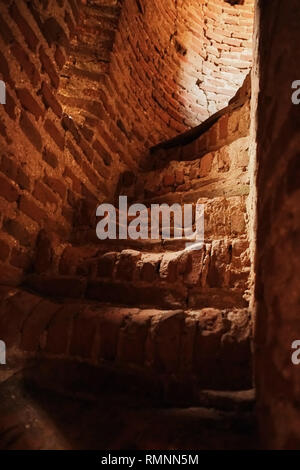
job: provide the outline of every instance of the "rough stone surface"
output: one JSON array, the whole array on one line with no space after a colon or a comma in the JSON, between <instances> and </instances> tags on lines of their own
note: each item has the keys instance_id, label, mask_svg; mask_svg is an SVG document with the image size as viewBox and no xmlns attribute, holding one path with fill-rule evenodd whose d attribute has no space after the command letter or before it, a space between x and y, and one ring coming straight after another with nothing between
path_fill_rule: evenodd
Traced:
<instances>
[{"instance_id":1,"label":"rough stone surface","mask_svg":"<svg viewBox=\"0 0 300 470\"><path fill-rule=\"evenodd\" d=\"M218 449L253 450L258 448L255 424L251 411L235 409L234 405L244 401L240 396L227 398L227 403L232 403L233 407L228 410L209 408L198 406L182 408L178 406L162 407L158 400L151 398L146 394L118 392L106 393L103 389L99 392L97 400L88 401L82 398L72 398L37 388L28 377L25 381L21 377L10 379L0 390L0 450L113 450L165 450L166 448L174 450L213 450ZM216 398L210 394L204 394L202 401L208 403L222 404L226 399L221 397ZM80 416L80 426L78 426L78 416Z\"/></svg>"},{"instance_id":2,"label":"rough stone surface","mask_svg":"<svg viewBox=\"0 0 300 470\"><path fill-rule=\"evenodd\" d=\"M0 77L7 84L7 103L0 106L0 336L7 344L7 365L0 370L0 382L22 368L41 365L41 382L65 385L70 394L76 395L87 390L96 377L94 395L113 384L120 391L131 385L169 402L190 405L198 400L210 400L202 389L226 390L245 390L252 387L252 366L251 355L252 319L249 308L251 290L248 198L250 190L249 170L250 80L248 73L252 63L253 0L233 4L219 0L160 1L156 0L71 0L19 1L9 0L0 4ZM128 195L129 201L145 203L144 219L150 215L150 203L192 204L194 211L197 203L205 204L205 242L198 250L186 251L186 240L175 240L173 228L168 239L164 239L162 226L157 240L115 240L99 241L96 237L96 207L103 202L116 203L119 194ZM46 420L40 427L32 426L28 447L78 448L80 435L71 443ZM154 431L136 445L173 448L176 427L171 431L169 441L154 439L160 413L149 421ZM152 413L146 409L133 415L135 422L130 438L104 441L98 445L129 446L135 433L135 426ZM175 410L165 415L168 428L179 419L179 428L188 425L193 411ZM2 447L22 447L28 435L15 436L14 431ZM286 184L289 192L294 193L293 164L291 160ZM23 422L22 396L18 396L17 410L12 420ZM214 422L223 422L219 414L206 410L198 412ZM184 448L197 442L184 434L180 443ZM31 403L30 427L37 413L35 400ZM0 442L5 433L8 414L0 424ZM212 443L194 445L201 447L218 446L212 431ZM224 446L239 446L234 435ZM198 224L195 212L190 230ZM72 376L75 369L81 378Z\"/></svg>"},{"instance_id":3,"label":"rough stone surface","mask_svg":"<svg viewBox=\"0 0 300 470\"><path fill-rule=\"evenodd\" d=\"M299 366L293 364L291 358L293 351L291 347L293 341L300 339L299 308L299 237L300 233L299 148L300 142L299 137L300 115L299 106L292 104L291 97L293 91L291 85L298 73L298 66L300 58L299 47L293 49L291 45L299 42L299 24L295 19L300 13L299 3L293 0L283 3L278 1L272 2L272 9L266 2L260 1L261 28L259 34L259 94L255 96L258 106L257 161L258 165L257 184L257 270L256 293L257 310L255 344L256 368L256 377L261 435L264 447L275 449L300 449L299 428L300 417L299 406L300 374ZM272 41L272 50L265 46ZM284 42L286 54L281 53Z\"/></svg>"}]
</instances>

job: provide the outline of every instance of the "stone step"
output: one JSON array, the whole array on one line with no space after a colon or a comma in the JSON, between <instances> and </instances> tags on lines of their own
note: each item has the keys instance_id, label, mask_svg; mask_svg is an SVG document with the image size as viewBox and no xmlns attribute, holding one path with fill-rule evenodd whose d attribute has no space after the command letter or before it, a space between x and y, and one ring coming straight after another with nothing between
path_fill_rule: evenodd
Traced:
<instances>
[{"instance_id":1,"label":"stone step","mask_svg":"<svg viewBox=\"0 0 300 470\"><path fill-rule=\"evenodd\" d=\"M171 384L175 381L183 391L192 384L196 384L203 389L228 390L240 390L250 388L252 379L250 342L252 329L250 315L248 309L215 309L211 308L195 309L158 309L124 308L92 302L64 300L58 301L48 300L23 290L5 287L1 287L0 292L1 305L0 324L1 337L7 347L7 366L3 366L3 374L17 353L23 358L51 358L84 362L99 366L103 364L113 365L124 370L130 370L133 375L140 374L152 383Z\"/></svg>"},{"instance_id":2,"label":"stone step","mask_svg":"<svg viewBox=\"0 0 300 470\"><path fill-rule=\"evenodd\" d=\"M255 390L253 389L238 391L225 391L207 390L199 389L197 396L197 402L198 406L203 406L207 408L212 408L220 410L229 411L249 411L253 410L255 403Z\"/></svg>"},{"instance_id":3,"label":"stone step","mask_svg":"<svg viewBox=\"0 0 300 470\"><path fill-rule=\"evenodd\" d=\"M25 282L28 287L45 295L57 297L85 297L106 302L122 304L170 307L199 306L225 307L246 306L246 302L243 296L248 287L249 273L249 264L248 241L238 239L233 241L221 240L205 245L197 251L184 250L175 252L151 253L130 250L103 252L93 245L79 247L67 246L55 260L54 264L45 263L43 272L41 263L37 263L40 274L27 275Z\"/></svg>"},{"instance_id":4,"label":"stone step","mask_svg":"<svg viewBox=\"0 0 300 470\"><path fill-rule=\"evenodd\" d=\"M81 277L61 276L39 275L28 275L24 280L23 287L47 297L53 297L57 299L67 298L68 299L85 299L118 305L122 305L162 308L202 308L205 306L216 308L243 308L248 306L248 298L244 288L216 287L192 287L184 285L179 282L167 282L163 281L155 284L151 283L98 279L90 280Z\"/></svg>"},{"instance_id":5,"label":"stone step","mask_svg":"<svg viewBox=\"0 0 300 470\"><path fill-rule=\"evenodd\" d=\"M238 140L249 135L249 113L250 103L248 98L243 98L239 103L233 103L209 118L198 127L192 129L186 134L181 134L170 141L161 143L152 149L149 157L145 165L145 169L157 168L162 169L171 161L183 161L196 159L210 152L213 152Z\"/></svg>"},{"instance_id":6,"label":"stone step","mask_svg":"<svg viewBox=\"0 0 300 470\"><path fill-rule=\"evenodd\" d=\"M32 382L25 381L21 374L8 381L0 387L0 446L2 450L101 450L105 449L116 450L154 450L177 449L182 450L242 450L259 448L254 414L247 411L221 411L217 409L194 406L185 407L177 406L169 406L161 400L155 400L147 396L147 390L130 395L125 395L122 387L115 387L114 394L108 394L101 388L96 400L90 401L77 397L73 386L73 396L68 396L38 387ZM80 416L80 425L78 425L78 416ZM54 383L57 378L53 375ZM82 382L78 379L77 384Z\"/></svg>"}]
</instances>

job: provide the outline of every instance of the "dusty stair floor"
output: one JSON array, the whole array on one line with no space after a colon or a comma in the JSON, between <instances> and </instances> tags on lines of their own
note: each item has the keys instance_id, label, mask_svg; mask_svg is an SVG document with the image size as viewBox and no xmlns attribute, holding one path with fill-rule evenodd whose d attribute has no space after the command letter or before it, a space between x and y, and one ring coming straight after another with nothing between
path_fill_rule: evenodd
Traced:
<instances>
[{"instance_id":1,"label":"dusty stair floor","mask_svg":"<svg viewBox=\"0 0 300 470\"><path fill-rule=\"evenodd\" d=\"M66 397L59 394L38 388L26 382L17 374L0 385L0 450L7 450L48 450L190 450L257 449L257 443L254 414L249 411L225 411L201 407L168 407L138 394L100 394L96 401Z\"/></svg>"}]
</instances>

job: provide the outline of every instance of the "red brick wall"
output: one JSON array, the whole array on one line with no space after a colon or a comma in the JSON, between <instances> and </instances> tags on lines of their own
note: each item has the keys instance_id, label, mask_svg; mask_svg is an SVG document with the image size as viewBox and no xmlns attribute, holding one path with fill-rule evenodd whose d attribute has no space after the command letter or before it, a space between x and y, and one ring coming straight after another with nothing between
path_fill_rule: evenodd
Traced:
<instances>
[{"instance_id":1,"label":"red brick wall","mask_svg":"<svg viewBox=\"0 0 300 470\"><path fill-rule=\"evenodd\" d=\"M239 7L234 7L217 0L206 2L169 2L125 0L112 54L110 54L120 13L121 2L117 0L88 2L78 0L10 1L0 4L0 78L7 84L7 104L0 107L1 168L0 203L1 210L0 227L0 282L19 283L24 270L30 270L33 262L36 238L41 228L67 239L75 227L95 226L94 216L96 206L105 199L111 199L120 173L128 167L136 167L151 146L200 122L226 102L235 93L251 62L244 57L246 48L250 43L252 19L252 0ZM208 78L211 87L220 87L221 95L206 87ZM233 66L228 65L230 57L234 58ZM217 58L213 53L213 48L218 49ZM220 30L220 24L227 26Z\"/></svg>"},{"instance_id":2,"label":"red brick wall","mask_svg":"<svg viewBox=\"0 0 300 470\"><path fill-rule=\"evenodd\" d=\"M1 209L0 266L0 281L4 283L19 283L23 270L31 270L36 236L42 228L67 238L70 234L74 225L90 225L97 203L108 196L110 190L111 158L102 148L97 131L75 123L63 114L61 105L56 98L62 68L69 50L69 42L74 26L79 19L78 0L64 0L36 2L10 1L0 4L0 77L7 85L7 104L0 106L0 136L1 142L0 165L0 205Z\"/></svg>"},{"instance_id":3,"label":"red brick wall","mask_svg":"<svg viewBox=\"0 0 300 470\"><path fill-rule=\"evenodd\" d=\"M85 126L87 132L97 132L97 142L96 146L105 161L113 159L118 166L124 166L130 159L125 151L127 144L127 138L109 101L110 97L114 101L116 97L116 91L106 89L106 77L109 71L110 55L114 41L123 0L94 0L90 2L82 0L80 7L80 16L78 24L74 28L74 35L70 42L69 54L65 65L61 73L61 78L59 90L59 98L65 113L69 115L78 123ZM118 171L115 167L114 171L116 179Z\"/></svg>"}]
</instances>

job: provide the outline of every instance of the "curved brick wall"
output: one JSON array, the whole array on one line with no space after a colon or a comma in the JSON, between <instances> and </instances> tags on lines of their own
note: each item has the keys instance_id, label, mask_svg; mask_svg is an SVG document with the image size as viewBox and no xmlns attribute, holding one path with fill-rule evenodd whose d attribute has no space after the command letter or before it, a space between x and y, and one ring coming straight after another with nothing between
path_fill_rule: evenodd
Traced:
<instances>
[{"instance_id":1,"label":"curved brick wall","mask_svg":"<svg viewBox=\"0 0 300 470\"><path fill-rule=\"evenodd\" d=\"M299 320L300 290L299 270L300 260L299 246L300 228L300 196L299 183L300 179L299 146L300 108L291 102L291 84L299 74L300 49L296 45L299 40L299 26L300 4L295 0L284 2L277 0L271 3L258 1L258 10L260 14L260 28L258 32L258 74L255 80L254 103L258 105L257 118L257 198L256 293L257 302L255 344L257 407L263 448L281 450L300 449L299 425L300 421L299 395L300 389L300 366L293 364L291 357L294 351L291 346L294 341L300 339L300 324ZM282 53L283 45L286 52Z\"/></svg>"},{"instance_id":2,"label":"curved brick wall","mask_svg":"<svg viewBox=\"0 0 300 470\"><path fill-rule=\"evenodd\" d=\"M194 0L185 1L133 0L126 0L124 4L110 64L110 73L107 79L107 90L103 92L111 107L115 119L122 131L133 158L139 158L144 149L199 124L212 114L225 106L241 85L251 65L251 45L253 22L253 0L246 0L243 5L232 6L223 0L204 1Z\"/></svg>"},{"instance_id":3,"label":"curved brick wall","mask_svg":"<svg viewBox=\"0 0 300 470\"><path fill-rule=\"evenodd\" d=\"M81 1L77 0L11 1L1 3L0 46L0 77L7 84L7 104L0 107L1 171L0 201L1 205L0 278L11 285L21 282L23 272L32 269L37 236L41 228L67 239L76 227L95 226L93 216L99 202L112 199L119 175L128 166L136 165L149 147L204 119L213 109L207 109L207 101L200 106L201 81L212 54L207 45L214 48L219 39L220 53L226 53L225 41L237 41L239 45L232 45L230 54L244 54L246 41L242 38L251 35L251 6L248 1L242 6L231 6L220 0L201 4L195 1L174 3L169 0L163 4L156 1L125 0L119 22L122 3L118 0ZM229 74L225 55L216 67L222 73L243 78L248 68L238 69L238 60ZM209 25L217 22L220 15L224 20L240 22L240 26L228 23L223 33ZM66 71L77 80L73 92L66 76ZM226 97L226 101L236 91L233 87ZM91 46L97 46L93 59ZM205 40L205 34L216 37ZM74 101L63 101L73 95ZM229 90L229 82L221 85ZM69 119L64 110L75 119Z\"/></svg>"}]
</instances>

